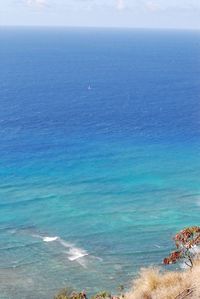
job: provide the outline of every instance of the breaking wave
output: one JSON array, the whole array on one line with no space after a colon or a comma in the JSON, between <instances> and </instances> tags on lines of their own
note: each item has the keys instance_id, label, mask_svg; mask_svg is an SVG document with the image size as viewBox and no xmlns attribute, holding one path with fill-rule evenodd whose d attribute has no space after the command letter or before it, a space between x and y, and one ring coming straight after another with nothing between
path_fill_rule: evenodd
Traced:
<instances>
[{"instance_id":1,"label":"breaking wave","mask_svg":"<svg viewBox=\"0 0 200 299\"><path fill-rule=\"evenodd\" d=\"M76 261L80 264L85 267L85 264L81 261L79 260L82 259L84 257L89 255L89 254L86 250L77 247L73 244L64 240L58 236L47 236L35 235L34 233L33 237L36 237L41 239L45 242L48 243L55 242L57 243L66 249L68 250L65 252L67 255L68 260L74 262L72 261Z\"/></svg>"}]
</instances>

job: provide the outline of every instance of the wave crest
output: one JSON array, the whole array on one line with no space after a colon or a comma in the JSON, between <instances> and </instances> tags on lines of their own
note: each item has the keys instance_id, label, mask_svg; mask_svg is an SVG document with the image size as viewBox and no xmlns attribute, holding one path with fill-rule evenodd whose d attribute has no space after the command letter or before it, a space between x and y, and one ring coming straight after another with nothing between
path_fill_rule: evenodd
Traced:
<instances>
[{"instance_id":1,"label":"wave crest","mask_svg":"<svg viewBox=\"0 0 200 299\"><path fill-rule=\"evenodd\" d=\"M45 242L47 243L56 242L60 245L66 249L69 249L65 252L68 256L68 260L72 262L75 261L79 262L84 268L85 266L85 265L80 259L84 258L84 257L89 255L89 254L86 250L76 247L74 244L67 242L58 236L43 236L34 234L33 237L36 237L41 239Z\"/></svg>"}]
</instances>

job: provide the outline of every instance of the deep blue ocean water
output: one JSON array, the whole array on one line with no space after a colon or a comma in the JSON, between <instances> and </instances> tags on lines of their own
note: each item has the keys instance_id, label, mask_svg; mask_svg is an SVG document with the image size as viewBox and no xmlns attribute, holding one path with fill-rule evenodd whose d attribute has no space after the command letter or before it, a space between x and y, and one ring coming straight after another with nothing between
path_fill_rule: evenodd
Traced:
<instances>
[{"instance_id":1,"label":"deep blue ocean water","mask_svg":"<svg viewBox=\"0 0 200 299\"><path fill-rule=\"evenodd\" d=\"M159 265L172 247L171 237L178 230L188 225L199 225L200 214L200 33L187 31L104 30L96 29L60 29L2 28L0 32L0 299L51 298L58 289L69 285L79 289L84 288L91 293L103 288L114 292L121 283L128 287L140 267L154 264Z\"/></svg>"}]
</instances>

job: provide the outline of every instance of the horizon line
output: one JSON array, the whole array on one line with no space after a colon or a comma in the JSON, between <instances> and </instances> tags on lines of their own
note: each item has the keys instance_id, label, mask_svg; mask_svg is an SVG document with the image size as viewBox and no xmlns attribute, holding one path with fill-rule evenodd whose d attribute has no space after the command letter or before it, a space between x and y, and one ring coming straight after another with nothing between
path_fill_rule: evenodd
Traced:
<instances>
[{"instance_id":1,"label":"horizon line","mask_svg":"<svg viewBox=\"0 0 200 299\"><path fill-rule=\"evenodd\" d=\"M56 28L67 29L118 29L127 30L125 29L132 30L159 30L180 31L200 31L200 28L198 28L178 27L139 27L117 26L92 26L88 25L83 26L73 25L33 25L20 24L22 25L14 24L1 24L0 27L0 29L5 28L53 28L58 29Z\"/></svg>"}]
</instances>

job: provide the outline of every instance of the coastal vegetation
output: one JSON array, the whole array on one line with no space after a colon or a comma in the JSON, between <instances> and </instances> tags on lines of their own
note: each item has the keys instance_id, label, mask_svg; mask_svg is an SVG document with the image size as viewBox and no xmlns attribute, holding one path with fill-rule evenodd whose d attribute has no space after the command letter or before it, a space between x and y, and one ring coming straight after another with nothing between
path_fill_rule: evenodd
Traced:
<instances>
[{"instance_id":1,"label":"coastal vegetation","mask_svg":"<svg viewBox=\"0 0 200 299\"><path fill-rule=\"evenodd\" d=\"M133 288L126 295L126 299L189 299L200 299L200 259L196 259L191 270L189 267L183 271L168 271L164 272L160 269L154 268L145 269L141 270L139 276L133 283Z\"/></svg>"},{"instance_id":2,"label":"coastal vegetation","mask_svg":"<svg viewBox=\"0 0 200 299\"><path fill-rule=\"evenodd\" d=\"M183 269L181 270L170 271L162 268L151 267L147 269L141 269L141 270L138 276L133 282L133 287L128 292L124 293L124 289L122 285L120 288L120 294L116 296L106 292L101 292L90 298L93 299L123 299L121 298L130 299L200 299L200 258L199 254L200 238L200 227L195 226L184 229L177 233L173 239L175 243L176 250L170 253L170 255L163 260L163 264L166 265L174 264L178 262L182 263ZM79 293L66 289L64 289L53 298L56 299L86 299L88 298L85 291Z\"/></svg>"},{"instance_id":3,"label":"coastal vegetation","mask_svg":"<svg viewBox=\"0 0 200 299\"><path fill-rule=\"evenodd\" d=\"M62 290L55 296L54 295L54 299L88 299L88 298L85 291L79 292L74 291L70 289L67 288ZM105 291L101 292L100 292L90 298L91 299L118 299L121 297L113 296L109 293Z\"/></svg>"},{"instance_id":4,"label":"coastal vegetation","mask_svg":"<svg viewBox=\"0 0 200 299\"><path fill-rule=\"evenodd\" d=\"M173 238L175 242L176 250L174 251L166 258L163 261L165 265L176 263L178 261L182 260L185 264L187 266L191 268L193 267L193 263L198 253L198 247L200 244L200 227L196 226L192 226L194 227L189 227L183 230L176 234L174 238Z\"/></svg>"}]
</instances>

